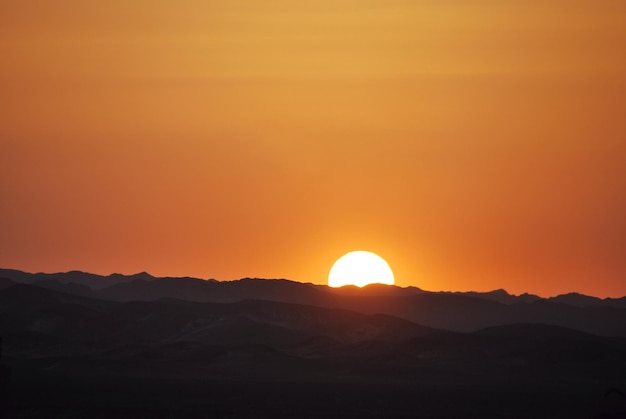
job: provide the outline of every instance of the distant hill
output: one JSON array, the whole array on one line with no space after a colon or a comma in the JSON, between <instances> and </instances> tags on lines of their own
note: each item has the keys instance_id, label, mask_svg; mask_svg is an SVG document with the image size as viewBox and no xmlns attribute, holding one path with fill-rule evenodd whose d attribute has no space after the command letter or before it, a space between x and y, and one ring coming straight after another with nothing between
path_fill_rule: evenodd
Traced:
<instances>
[{"instance_id":1,"label":"distant hill","mask_svg":"<svg viewBox=\"0 0 626 419\"><path fill-rule=\"evenodd\" d=\"M472 291L468 292L455 292L451 294L470 296L473 297L480 298L505 304L512 304L516 303L521 302L527 303L536 301L542 299L535 295L530 294L526 293L519 296L509 294L506 290L502 289L498 289L493 291L481 293Z\"/></svg>"},{"instance_id":2,"label":"distant hill","mask_svg":"<svg viewBox=\"0 0 626 419\"><path fill-rule=\"evenodd\" d=\"M105 277L77 272L62 274L28 274L18 271L0 270L0 276L16 281L80 296L115 302L152 301L171 298L193 302L216 303L232 303L247 300L262 300L312 306L330 309L343 309L365 314L385 314L434 328L460 332L471 332L490 327L511 324L543 324L564 327L587 333L609 336L626 336L626 298L616 299L602 299L576 294L568 294L546 299L527 294L516 296L508 294L504 289L485 293L471 292L429 292L413 287L405 288L376 284L362 288L352 287L335 288L286 280L245 279L233 281L204 280L192 278L156 278L144 273L130 276L116 275Z\"/></svg>"},{"instance_id":3,"label":"distant hill","mask_svg":"<svg viewBox=\"0 0 626 419\"><path fill-rule=\"evenodd\" d=\"M9 269L0 269L0 277L8 278L15 282L30 284L45 280L53 280L62 283L75 283L87 286L93 290L97 290L121 283L134 281L138 279L148 281L155 278L145 272L127 276L119 274L113 274L108 276L104 276L77 271L73 271L61 273L28 273L17 270Z\"/></svg>"},{"instance_id":4,"label":"distant hill","mask_svg":"<svg viewBox=\"0 0 626 419\"><path fill-rule=\"evenodd\" d=\"M626 297L618 298L610 298L602 299L577 293L570 293L548 298L548 301L560 303L580 307L609 307L626 308Z\"/></svg>"},{"instance_id":5,"label":"distant hill","mask_svg":"<svg viewBox=\"0 0 626 419\"><path fill-rule=\"evenodd\" d=\"M426 365L442 362L472 366L479 360L491 368L518 358L530 364L555 357L561 350L570 363L577 365L584 362L587 353L599 360L619 360L622 352L612 352L616 341L620 348L626 347L626 340L617 341L554 325L521 323L489 327L468 335L440 330L387 314L364 314L366 306L369 311L398 309L406 316L440 323L465 321L465 325L492 322L507 309L536 308L536 303L508 305L469 296L423 293L408 297L365 297L336 295L330 301L344 305L341 309L263 300L247 300L225 303L200 303L171 298L154 301L117 302L71 294L33 285L17 284L0 290L0 332L10 356L30 360L43 368L56 368L81 374L106 373L168 376L205 374L209 372L224 376L258 374L286 377L303 373L313 376L319 373L359 375L380 374L406 379ZM569 318L580 312L587 316L593 308L582 309L543 301L539 306ZM295 283L253 280L241 281L244 287L270 285L293 287ZM401 364L402 372L395 370Z\"/></svg>"},{"instance_id":6,"label":"distant hill","mask_svg":"<svg viewBox=\"0 0 626 419\"><path fill-rule=\"evenodd\" d=\"M149 281L136 280L117 284L98 291L97 295L101 298L117 301L151 301L163 298L177 298L189 301L204 302L234 302L249 299L263 299L296 303L309 303L324 294L324 288L310 284L306 284L285 280L244 279L236 281L208 281L190 278L162 278L157 280Z\"/></svg>"}]
</instances>

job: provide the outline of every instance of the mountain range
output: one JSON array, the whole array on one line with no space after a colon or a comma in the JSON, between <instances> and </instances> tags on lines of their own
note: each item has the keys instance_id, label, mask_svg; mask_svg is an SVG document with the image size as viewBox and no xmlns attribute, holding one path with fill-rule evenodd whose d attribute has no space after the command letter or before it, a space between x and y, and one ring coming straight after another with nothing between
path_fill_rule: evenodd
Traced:
<instances>
[{"instance_id":1,"label":"mountain range","mask_svg":"<svg viewBox=\"0 0 626 419\"><path fill-rule=\"evenodd\" d=\"M227 282L189 278L155 278L148 274L100 276L81 272L36 275L3 268L0 272L0 327L5 363L11 368L15 399L10 412L19 417L89 416L94 417L407 417L419 412L422 417L624 417L626 406L609 391L626 387L626 299L600 299L574 293L546 299L527 294L515 296L501 290L485 293L428 292L420 289L381 285L335 288L286 280L245 279ZM271 403L277 392L281 402ZM451 393L459 402L450 404Z\"/></svg>"},{"instance_id":2,"label":"mountain range","mask_svg":"<svg viewBox=\"0 0 626 419\"><path fill-rule=\"evenodd\" d=\"M127 276L118 274L103 276L74 271L66 273L44 274L31 274L14 270L0 269L0 290L14 283L26 284L70 294L101 300L121 302L142 301L157 301L164 298L172 298L192 302L230 303L251 299L300 304L333 309L344 309L366 314L382 313L414 322L425 326L460 332L472 332L486 327L522 323L538 323L566 327L592 334L607 336L626 336L626 297L602 299L575 293L543 298L530 294L512 295L501 289L485 293L473 292L428 292L415 287L404 288L379 284L374 284L361 288L349 286L336 289L321 285L284 280L245 279L234 281L205 280L193 278L156 278L146 273Z\"/></svg>"}]
</instances>

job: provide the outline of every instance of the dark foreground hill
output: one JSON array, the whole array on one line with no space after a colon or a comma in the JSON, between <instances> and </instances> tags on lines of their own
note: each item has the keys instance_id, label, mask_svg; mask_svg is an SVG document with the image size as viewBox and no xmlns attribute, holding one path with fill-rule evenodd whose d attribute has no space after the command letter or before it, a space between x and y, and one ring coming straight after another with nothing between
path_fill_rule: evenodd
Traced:
<instances>
[{"instance_id":1,"label":"dark foreground hill","mask_svg":"<svg viewBox=\"0 0 626 419\"><path fill-rule=\"evenodd\" d=\"M403 299L415 304L456 303L459 317L474 307L514 307L520 303L506 304L464 295L429 295L430 300L419 299L427 294L404 295L405 290L359 295L350 290L325 294L323 288L311 286L311 294L328 304L344 304L344 309L257 299L222 302L201 302L170 298L147 301L110 301L92 290L88 297L45 287L0 280L0 328L4 349L3 363L11 367L10 404L2 413L20 417L225 417L264 418L287 417L357 418L418 417L596 418L625 417L626 403L615 389L626 388L626 339L607 337L553 325L520 322L463 333L435 329L388 314L366 314L380 307L390 307ZM278 281L241 281L250 288L277 287L299 290L297 283ZM567 305L567 310L589 309ZM563 305L542 301L531 304ZM351 303L360 310L347 310ZM68 291L86 290L72 286Z\"/></svg>"}]
</instances>

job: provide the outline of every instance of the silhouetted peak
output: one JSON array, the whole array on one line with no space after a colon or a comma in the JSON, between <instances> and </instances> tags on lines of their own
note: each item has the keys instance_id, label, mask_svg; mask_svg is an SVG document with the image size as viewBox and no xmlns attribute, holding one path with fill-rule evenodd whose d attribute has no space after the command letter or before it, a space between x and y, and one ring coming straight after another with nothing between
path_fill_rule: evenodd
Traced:
<instances>
[{"instance_id":1,"label":"silhouetted peak","mask_svg":"<svg viewBox=\"0 0 626 419\"><path fill-rule=\"evenodd\" d=\"M364 289L388 289L396 286L387 284L379 283L369 283L371 284L367 284L362 287Z\"/></svg>"},{"instance_id":2,"label":"silhouetted peak","mask_svg":"<svg viewBox=\"0 0 626 419\"><path fill-rule=\"evenodd\" d=\"M144 271L145 272L142 272L132 275L133 278L138 279L142 279L147 280L154 279L154 277L148 273Z\"/></svg>"},{"instance_id":3,"label":"silhouetted peak","mask_svg":"<svg viewBox=\"0 0 626 419\"><path fill-rule=\"evenodd\" d=\"M267 278L249 277L245 277L235 281L239 281L260 282L279 282L292 283L296 283L296 281L288 280L290 279L280 278ZM234 282L232 281L226 281L229 282Z\"/></svg>"},{"instance_id":4,"label":"silhouetted peak","mask_svg":"<svg viewBox=\"0 0 626 419\"><path fill-rule=\"evenodd\" d=\"M362 288L355 285L349 284L345 285L343 285L339 287L335 288L338 290L357 290L362 289Z\"/></svg>"},{"instance_id":5,"label":"silhouetted peak","mask_svg":"<svg viewBox=\"0 0 626 419\"><path fill-rule=\"evenodd\" d=\"M570 293L560 294L555 297L589 297L585 295L577 292L568 292Z\"/></svg>"},{"instance_id":6,"label":"silhouetted peak","mask_svg":"<svg viewBox=\"0 0 626 419\"><path fill-rule=\"evenodd\" d=\"M589 306L598 305L602 304L603 300L597 298L574 292L570 292L572 293L562 294L548 299L549 301L561 303L576 306L582 307Z\"/></svg>"},{"instance_id":7,"label":"silhouetted peak","mask_svg":"<svg viewBox=\"0 0 626 419\"><path fill-rule=\"evenodd\" d=\"M539 299L540 297L534 294L531 294L526 292L524 293L519 295L519 297L531 297Z\"/></svg>"},{"instance_id":8,"label":"silhouetted peak","mask_svg":"<svg viewBox=\"0 0 626 419\"><path fill-rule=\"evenodd\" d=\"M144 271L145 272L142 272L130 275L126 275L118 273L114 273L108 276L109 278L114 279L137 279L148 280L155 279L155 277Z\"/></svg>"},{"instance_id":9,"label":"silhouetted peak","mask_svg":"<svg viewBox=\"0 0 626 419\"><path fill-rule=\"evenodd\" d=\"M238 280L228 281L218 281L235 287L239 286L243 286L244 288L251 287L255 289L263 287L264 288L271 289L288 287L290 288L297 287L301 287L304 289L308 289L312 284L305 284L291 280L279 278L253 278L247 277Z\"/></svg>"}]
</instances>

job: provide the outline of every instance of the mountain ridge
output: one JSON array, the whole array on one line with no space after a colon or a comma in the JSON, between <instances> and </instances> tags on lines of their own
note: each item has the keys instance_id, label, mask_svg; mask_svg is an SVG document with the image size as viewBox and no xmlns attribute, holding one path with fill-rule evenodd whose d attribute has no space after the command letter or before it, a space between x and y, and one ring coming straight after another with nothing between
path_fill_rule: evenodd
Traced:
<instances>
[{"instance_id":1,"label":"mountain ridge","mask_svg":"<svg viewBox=\"0 0 626 419\"><path fill-rule=\"evenodd\" d=\"M301 282L284 278L269 278L247 277L231 280L224 280L208 279L185 276L179 277L156 277L145 271L133 274L128 274L113 273L109 275L101 275L75 270L65 272L49 273L40 272L32 273L14 269L0 268L0 276L15 282L31 283L47 279L57 280L63 283L82 281L93 290L97 290L136 280L152 281L157 280L196 280L211 283L219 283L224 284L242 281L277 281L304 285L316 287L329 288L327 285ZM548 297L541 297L526 292L518 295L510 293L502 288L483 292L477 291L427 291L414 286L402 287L396 285L376 284L370 284L364 287L348 286L335 288L336 292L348 294L362 294L376 289L380 294L399 295L408 295L422 293L467 295L501 302L509 304L519 301L529 302L540 300L553 300L583 306L585 302L594 305L600 305L607 303L626 307L626 296L601 298L576 292L569 292Z\"/></svg>"},{"instance_id":2,"label":"mountain ridge","mask_svg":"<svg viewBox=\"0 0 626 419\"><path fill-rule=\"evenodd\" d=\"M127 276L121 275L105 277L73 271L66 274L29 274L18 271L0 270L0 277L13 276L6 281L15 281L62 292L105 301L122 302L154 301L170 298L191 302L210 303L233 303L246 300L263 300L312 306L329 309L344 309L368 315L385 314L410 321L428 327L459 332L472 332L490 327L520 323L538 323L575 329L582 332L607 336L626 336L626 299L603 299L571 293L549 298L542 298L525 294L513 296L501 289L486 293L470 292L431 292L412 287L404 288L379 284L374 284L361 288L354 287L332 288L327 286L281 279L273 280L249 278L231 281L209 281L196 278L156 278L144 273ZM11 285L5 282L0 288Z\"/></svg>"}]
</instances>

